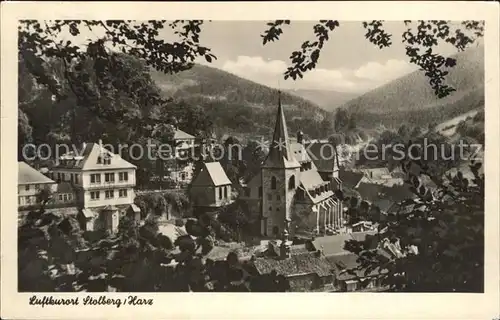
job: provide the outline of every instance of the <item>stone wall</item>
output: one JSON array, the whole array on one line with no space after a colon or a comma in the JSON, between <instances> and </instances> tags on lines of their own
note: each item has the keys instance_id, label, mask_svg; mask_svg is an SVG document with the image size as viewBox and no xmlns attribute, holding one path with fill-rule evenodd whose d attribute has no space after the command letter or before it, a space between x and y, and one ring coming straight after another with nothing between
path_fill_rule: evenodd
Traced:
<instances>
[{"instance_id":1,"label":"stone wall","mask_svg":"<svg viewBox=\"0 0 500 320\"><path fill-rule=\"evenodd\" d=\"M291 208L299 180L299 168L295 169L280 169L262 168L262 185L263 189L262 208L263 218L267 218L266 232L268 236L280 236L284 228L284 222L286 218L291 219ZM295 188L288 190L288 184L289 180L293 175L295 178ZM276 177L276 189L272 190L271 185L272 177Z\"/></svg>"}]
</instances>

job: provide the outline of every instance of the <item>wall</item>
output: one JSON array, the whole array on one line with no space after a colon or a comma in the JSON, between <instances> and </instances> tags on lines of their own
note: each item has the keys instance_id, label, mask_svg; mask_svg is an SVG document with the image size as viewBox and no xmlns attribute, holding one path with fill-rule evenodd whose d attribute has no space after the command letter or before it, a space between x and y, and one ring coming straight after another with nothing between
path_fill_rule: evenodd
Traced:
<instances>
[{"instance_id":1,"label":"wall","mask_svg":"<svg viewBox=\"0 0 500 320\"><path fill-rule=\"evenodd\" d=\"M294 292L305 292L310 291L317 288L318 286L318 276L314 274L304 274L306 275L291 276L286 278L289 282L291 291Z\"/></svg>"},{"instance_id":2,"label":"wall","mask_svg":"<svg viewBox=\"0 0 500 320\"><path fill-rule=\"evenodd\" d=\"M133 204L135 197L135 193L133 188L122 188L127 190L127 197L119 197L119 189L123 189L118 187L113 189L110 188L106 190L114 190L114 197L109 199L105 198L105 189L100 189L84 190L84 202L83 206L86 208L89 208L110 205L114 205ZM90 191L100 191L100 196L99 200L91 200Z\"/></svg>"},{"instance_id":3,"label":"wall","mask_svg":"<svg viewBox=\"0 0 500 320\"><path fill-rule=\"evenodd\" d=\"M305 203L296 203L292 208L292 234L303 232L309 233L313 233L317 226L317 213L312 211L312 205Z\"/></svg>"},{"instance_id":4,"label":"wall","mask_svg":"<svg viewBox=\"0 0 500 320\"><path fill-rule=\"evenodd\" d=\"M60 179L60 181L66 181L70 182L71 180L71 175L73 175L73 181L75 185L77 185L81 186L82 184L82 175L81 170L56 169L51 172L52 179L56 181Z\"/></svg>"},{"instance_id":5,"label":"wall","mask_svg":"<svg viewBox=\"0 0 500 320\"><path fill-rule=\"evenodd\" d=\"M264 220L267 218L266 226L263 229L268 236L275 236L273 230L276 226L277 230L277 236L280 236L284 228L284 222L286 218L291 219L291 206L296 192L296 188L300 180L299 178L300 168L292 169L284 169L262 168L262 185L263 189L262 206L262 213ZM288 189L288 182L291 176L295 176L295 188L291 190ZM271 183L272 177L276 177L276 190L271 190ZM271 195L271 199L269 199L269 195Z\"/></svg>"},{"instance_id":6,"label":"wall","mask_svg":"<svg viewBox=\"0 0 500 320\"><path fill-rule=\"evenodd\" d=\"M83 172L82 177L82 185L84 189L93 188L103 186L101 187L110 186L135 186L136 182L135 169L112 169L114 170L109 170L87 171ZM90 174L101 174L101 183L91 183ZM114 183L109 182L105 182L105 173L114 173L115 177ZM128 172L128 181L119 181L119 172Z\"/></svg>"},{"instance_id":7,"label":"wall","mask_svg":"<svg viewBox=\"0 0 500 320\"><path fill-rule=\"evenodd\" d=\"M22 185L18 185L18 206L22 206L29 205L37 203L37 196L41 190L45 187L49 187L53 193L57 190L57 183L45 183L43 184L36 184ZM29 190L26 190L26 186L29 186ZM28 201L29 198L29 203Z\"/></svg>"},{"instance_id":8,"label":"wall","mask_svg":"<svg viewBox=\"0 0 500 320\"><path fill-rule=\"evenodd\" d=\"M192 186L190 190L190 196L195 206L205 206L214 205L216 202L216 196L215 187Z\"/></svg>"}]
</instances>

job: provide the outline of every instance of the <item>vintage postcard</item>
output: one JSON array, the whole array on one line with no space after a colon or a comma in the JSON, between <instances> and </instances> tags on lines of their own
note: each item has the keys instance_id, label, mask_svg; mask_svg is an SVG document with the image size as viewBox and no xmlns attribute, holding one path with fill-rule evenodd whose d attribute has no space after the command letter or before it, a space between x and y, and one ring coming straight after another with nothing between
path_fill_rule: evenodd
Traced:
<instances>
[{"instance_id":1,"label":"vintage postcard","mask_svg":"<svg viewBox=\"0 0 500 320\"><path fill-rule=\"evenodd\" d=\"M367 2L171 2L91 2L1 3L1 317L8 319L192 318L407 319L496 319L500 318L499 271L499 4L486 2Z\"/></svg>"}]
</instances>

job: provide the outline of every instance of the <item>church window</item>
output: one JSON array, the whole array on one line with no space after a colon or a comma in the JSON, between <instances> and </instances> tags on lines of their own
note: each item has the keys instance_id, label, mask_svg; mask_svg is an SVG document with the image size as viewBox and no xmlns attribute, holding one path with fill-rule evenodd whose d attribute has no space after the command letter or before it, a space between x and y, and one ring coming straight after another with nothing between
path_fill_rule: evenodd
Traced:
<instances>
[{"instance_id":1,"label":"church window","mask_svg":"<svg viewBox=\"0 0 500 320\"><path fill-rule=\"evenodd\" d=\"M291 191L291 189L295 189L295 176L291 176L293 177L290 177L288 185L288 187Z\"/></svg>"},{"instance_id":2,"label":"church window","mask_svg":"<svg viewBox=\"0 0 500 320\"><path fill-rule=\"evenodd\" d=\"M219 188L219 199L222 199L222 188Z\"/></svg>"},{"instance_id":3,"label":"church window","mask_svg":"<svg viewBox=\"0 0 500 320\"><path fill-rule=\"evenodd\" d=\"M300 189L299 189L297 193L297 196L298 200L304 200L304 191Z\"/></svg>"},{"instance_id":4,"label":"church window","mask_svg":"<svg viewBox=\"0 0 500 320\"><path fill-rule=\"evenodd\" d=\"M279 228L278 226L274 226L273 229L273 235L276 236L279 234Z\"/></svg>"},{"instance_id":5,"label":"church window","mask_svg":"<svg viewBox=\"0 0 500 320\"><path fill-rule=\"evenodd\" d=\"M228 195L227 190L227 186L224 186L224 198L227 198Z\"/></svg>"},{"instance_id":6,"label":"church window","mask_svg":"<svg viewBox=\"0 0 500 320\"><path fill-rule=\"evenodd\" d=\"M271 179L271 189L275 190L276 188L276 183L277 185L276 178L273 176Z\"/></svg>"},{"instance_id":7,"label":"church window","mask_svg":"<svg viewBox=\"0 0 500 320\"><path fill-rule=\"evenodd\" d=\"M279 194L277 195L276 196L276 200L279 201L281 200L281 198Z\"/></svg>"}]
</instances>

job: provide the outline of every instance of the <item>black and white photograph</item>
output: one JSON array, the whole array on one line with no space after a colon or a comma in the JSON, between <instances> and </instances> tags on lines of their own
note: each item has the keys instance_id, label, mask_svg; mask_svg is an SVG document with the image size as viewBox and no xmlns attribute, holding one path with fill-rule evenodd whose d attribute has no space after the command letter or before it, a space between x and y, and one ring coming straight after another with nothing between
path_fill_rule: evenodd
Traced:
<instances>
[{"instance_id":1,"label":"black and white photograph","mask_svg":"<svg viewBox=\"0 0 500 320\"><path fill-rule=\"evenodd\" d=\"M485 170L485 164L488 148L498 149L498 136L485 134L487 120L485 66L487 23L483 20L405 20L402 14L400 20L313 20L208 19L202 20L21 19L8 31L17 33L17 60L8 63L17 66L17 170L17 201L17 247L15 259L17 292L28 294L26 304L46 308L68 305L153 305L138 293L330 293L379 293L485 293L487 175L498 176L498 171ZM73 296L51 296L58 293L85 293L78 303ZM115 293L128 293L124 298L113 298ZM2 142L16 139L2 134ZM1 185L14 190L13 181ZM1 215L14 216L13 209Z\"/></svg>"}]
</instances>

